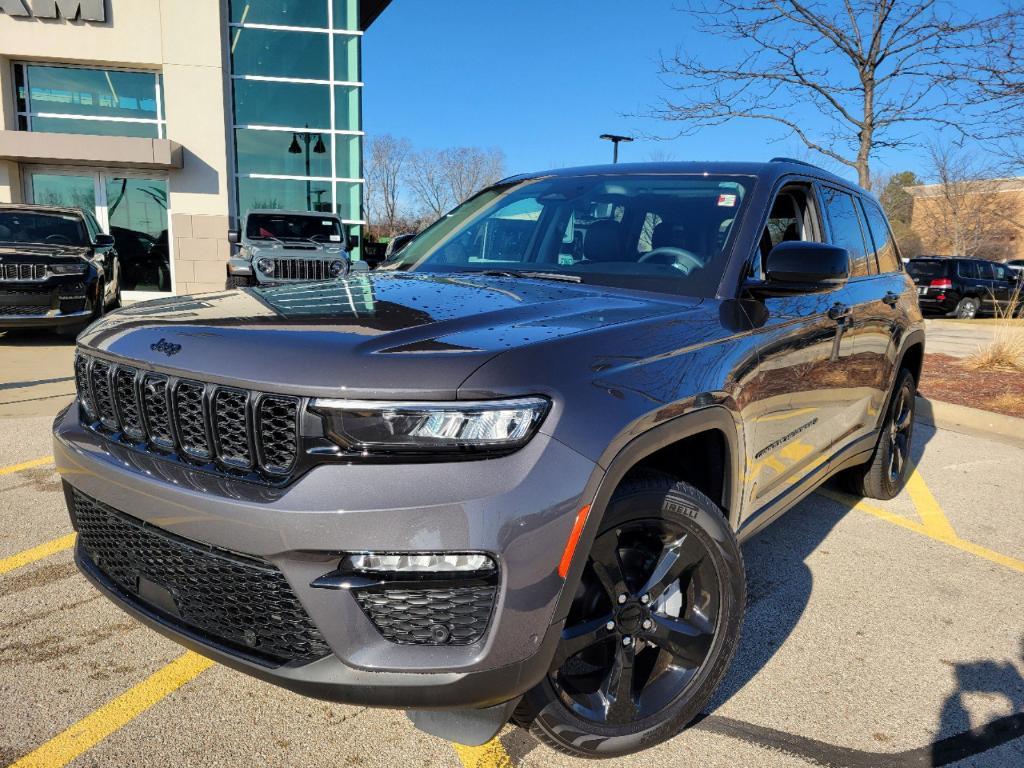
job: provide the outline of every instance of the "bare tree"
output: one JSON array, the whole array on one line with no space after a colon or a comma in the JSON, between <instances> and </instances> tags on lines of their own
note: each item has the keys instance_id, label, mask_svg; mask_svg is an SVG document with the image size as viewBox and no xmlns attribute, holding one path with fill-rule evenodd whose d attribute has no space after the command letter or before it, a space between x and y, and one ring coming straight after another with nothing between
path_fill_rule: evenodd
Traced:
<instances>
[{"instance_id":1,"label":"bare tree","mask_svg":"<svg viewBox=\"0 0 1024 768\"><path fill-rule=\"evenodd\" d=\"M698 31L728 40L728 63L714 64L703 51L698 57L680 51L660 64L663 78L674 94L653 111L654 116L682 125L681 136L736 119L767 121L780 125L810 149L856 171L860 185L867 187L871 180L870 162L877 149L907 147L924 124L964 130L966 115L946 109L965 103L963 94L979 86L961 66L950 62L952 49L962 58L972 55L998 62L1006 53L998 49L994 30L1020 18L1024 11L1011 7L997 16L977 17L948 8L938 0L844 0L841 4L816 0L689 0L685 9ZM827 127L815 131L805 118L812 114L827 118Z\"/></svg>"},{"instance_id":2,"label":"bare tree","mask_svg":"<svg viewBox=\"0 0 1024 768\"><path fill-rule=\"evenodd\" d=\"M504 174L504 154L498 149L484 149L473 147L457 147L440 150L426 150L415 154L411 159L408 183L414 195L426 214L435 219L483 188L501 179Z\"/></svg>"},{"instance_id":3,"label":"bare tree","mask_svg":"<svg viewBox=\"0 0 1024 768\"><path fill-rule=\"evenodd\" d=\"M365 176L365 206L367 220L378 235L393 236L400 228L401 217L399 209L402 186L407 170L407 166L412 150L412 145L407 139L394 137L388 134L373 137L369 142L368 163Z\"/></svg>"},{"instance_id":4,"label":"bare tree","mask_svg":"<svg viewBox=\"0 0 1024 768\"><path fill-rule=\"evenodd\" d=\"M1020 210L1016 202L1020 185L1014 180L993 178L990 169L980 165L968 155L948 145L933 145L929 150L932 184L909 188L913 195L913 227L920 234L926 248L935 253L994 259L1004 258L1012 252L1014 239L1024 228L1020 222Z\"/></svg>"}]
</instances>

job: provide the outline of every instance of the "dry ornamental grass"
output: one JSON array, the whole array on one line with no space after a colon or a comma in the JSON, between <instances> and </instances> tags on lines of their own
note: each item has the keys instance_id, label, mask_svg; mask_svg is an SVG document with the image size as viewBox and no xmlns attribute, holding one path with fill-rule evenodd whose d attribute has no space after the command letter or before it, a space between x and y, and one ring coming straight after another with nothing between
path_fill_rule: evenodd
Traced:
<instances>
[{"instance_id":1,"label":"dry ornamental grass","mask_svg":"<svg viewBox=\"0 0 1024 768\"><path fill-rule=\"evenodd\" d=\"M995 301L997 324L993 341L981 348L966 361L965 365L973 370L990 371L1024 372L1024 325L1019 320L1024 317L1024 305L1021 294L1024 283L1018 282L1007 306L1002 308Z\"/></svg>"}]
</instances>

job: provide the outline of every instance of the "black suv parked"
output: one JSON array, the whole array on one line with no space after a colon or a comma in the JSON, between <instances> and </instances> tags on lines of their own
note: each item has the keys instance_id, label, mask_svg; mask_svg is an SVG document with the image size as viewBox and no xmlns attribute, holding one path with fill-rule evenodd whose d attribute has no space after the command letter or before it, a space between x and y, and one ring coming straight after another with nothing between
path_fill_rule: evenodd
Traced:
<instances>
[{"instance_id":1,"label":"black suv parked","mask_svg":"<svg viewBox=\"0 0 1024 768\"><path fill-rule=\"evenodd\" d=\"M61 334L75 335L86 325L103 314L107 308L120 306L120 273L113 237L103 232L91 214L78 209L33 205L3 204L0 208L0 330L29 327L55 327Z\"/></svg>"},{"instance_id":2,"label":"black suv parked","mask_svg":"<svg viewBox=\"0 0 1024 768\"><path fill-rule=\"evenodd\" d=\"M1020 277L1015 271L1006 265L980 259L927 256L911 259L907 265L907 270L917 287L921 309L927 313L939 313L969 320L981 314L994 314L1010 305L1018 288Z\"/></svg>"},{"instance_id":3,"label":"black suv parked","mask_svg":"<svg viewBox=\"0 0 1024 768\"><path fill-rule=\"evenodd\" d=\"M814 166L781 160L765 163L693 163L601 166L514 177L485 190L427 229L382 270L309 285L252 288L132 306L93 325L78 341L76 402L55 421L55 454L77 535L76 562L98 588L141 622L229 666L293 690L328 700L405 708L419 727L464 743L484 743L510 718L559 750L584 757L623 754L669 739L701 712L725 674L740 638L747 586L739 545L835 474L860 494L893 497L906 480L924 335L920 310L880 207L866 192Z\"/></svg>"}]
</instances>

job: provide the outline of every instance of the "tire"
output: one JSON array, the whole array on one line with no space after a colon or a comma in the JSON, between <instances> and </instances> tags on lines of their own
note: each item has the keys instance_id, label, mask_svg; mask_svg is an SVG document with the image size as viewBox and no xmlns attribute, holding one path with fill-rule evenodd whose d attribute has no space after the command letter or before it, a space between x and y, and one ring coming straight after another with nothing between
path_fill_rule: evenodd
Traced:
<instances>
[{"instance_id":1,"label":"tire","mask_svg":"<svg viewBox=\"0 0 1024 768\"><path fill-rule=\"evenodd\" d=\"M229 275L227 279L227 288L230 289L248 287L254 285L254 283L251 277L243 275L239 276L233 275Z\"/></svg>"},{"instance_id":2,"label":"tire","mask_svg":"<svg viewBox=\"0 0 1024 768\"><path fill-rule=\"evenodd\" d=\"M601 758L625 755L653 746L678 734L700 713L722 681L737 648L746 601L746 582L741 552L727 519L713 502L694 487L661 475L647 473L624 480L613 496L592 549L549 675L523 697L512 719L554 750L578 757ZM624 669L629 672L629 684L616 685Z\"/></svg>"},{"instance_id":3,"label":"tire","mask_svg":"<svg viewBox=\"0 0 1024 768\"><path fill-rule=\"evenodd\" d=\"M957 319L973 319L977 316L980 309L980 302L977 298L971 297L965 297L961 299L956 308L954 314Z\"/></svg>"},{"instance_id":4,"label":"tire","mask_svg":"<svg viewBox=\"0 0 1024 768\"><path fill-rule=\"evenodd\" d=\"M120 268L118 267L115 272L116 286L116 290L115 295L111 302L106 309L119 309L122 305L122 294L121 283Z\"/></svg>"},{"instance_id":5,"label":"tire","mask_svg":"<svg viewBox=\"0 0 1024 768\"><path fill-rule=\"evenodd\" d=\"M844 475L848 489L858 496L881 500L893 499L902 490L910 473L912 441L916 400L916 382L912 373L904 368L897 377L886 418L883 423L878 443L870 461L859 467L852 468Z\"/></svg>"}]
</instances>

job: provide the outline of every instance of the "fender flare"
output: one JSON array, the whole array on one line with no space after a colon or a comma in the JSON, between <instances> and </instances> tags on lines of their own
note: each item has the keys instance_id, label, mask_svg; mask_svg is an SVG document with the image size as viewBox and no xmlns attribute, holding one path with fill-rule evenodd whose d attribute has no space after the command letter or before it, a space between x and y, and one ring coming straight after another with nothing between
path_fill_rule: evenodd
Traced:
<instances>
[{"instance_id":1,"label":"fender flare","mask_svg":"<svg viewBox=\"0 0 1024 768\"><path fill-rule=\"evenodd\" d=\"M634 438L619 450L603 469L598 468L592 476L581 498L592 499L584 528L576 544L571 564L563 583L552 619L552 624L564 620L568 613L594 540L601 527L612 494L628 471L644 458L675 442L704 432L717 431L724 436L726 456L723 498L714 500L723 507L733 530L737 529L744 464L741 435L733 412L724 406L714 405L679 416L656 426Z\"/></svg>"}]
</instances>

